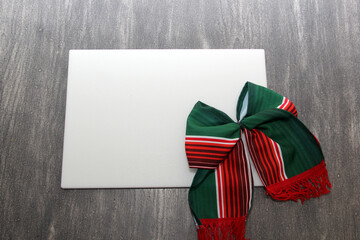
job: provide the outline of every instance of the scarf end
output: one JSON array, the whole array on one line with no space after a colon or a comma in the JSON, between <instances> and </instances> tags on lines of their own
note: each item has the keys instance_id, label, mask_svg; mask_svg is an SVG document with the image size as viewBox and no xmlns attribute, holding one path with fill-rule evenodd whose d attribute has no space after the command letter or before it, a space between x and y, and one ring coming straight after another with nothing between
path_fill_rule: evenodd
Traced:
<instances>
[{"instance_id":1,"label":"scarf end","mask_svg":"<svg viewBox=\"0 0 360 240\"><path fill-rule=\"evenodd\" d=\"M246 216L237 218L228 218L206 219L200 219L202 224L198 226L198 240L220 240L227 239L246 240L250 240L245 238L245 226Z\"/></svg>"},{"instance_id":2,"label":"scarf end","mask_svg":"<svg viewBox=\"0 0 360 240\"><path fill-rule=\"evenodd\" d=\"M328 177L328 174L324 160L321 163L310 169L300 174L290 178L282 182L270 185L266 187L267 194L272 196L271 197L277 200L284 201L291 200L296 202L299 198L303 204L306 199L314 198L319 197L330 192L331 184Z\"/></svg>"}]
</instances>

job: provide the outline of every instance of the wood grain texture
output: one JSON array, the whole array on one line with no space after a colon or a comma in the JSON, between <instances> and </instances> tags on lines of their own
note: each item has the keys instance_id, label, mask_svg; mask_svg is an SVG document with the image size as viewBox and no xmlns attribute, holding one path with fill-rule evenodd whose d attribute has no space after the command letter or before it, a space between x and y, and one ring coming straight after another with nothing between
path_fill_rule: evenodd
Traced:
<instances>
[{"instance_id":1,"label":"wood grain texture","mask_svg":"<svg viewBox=\"0 0 360 240\"><path fill-rule=\"evenodd\" d=\"M277 202L264 195L264 189L255 188L253 206L247 224L247 237L254 239L343 239L360 239L359 201L360 193L359 161L360 147L360 100L359 96L360 78L360 4L359 0L319 1L302 0L291 1L281 0L264 1L228 0L188 1L184 0L102 1L89 0L69 1L48 0L44 1L10 1L0 0L0 227L0 239L170 239L196 239L196 233L187 202L187 189L124 189L102 190L60 190L60 183L66 96L68 50L73 49L173 48L264 48L266 52L268 86L293 100L298 109L300 118L318 137L322 145L333 187L331 194L307 202L303 205L290 202Z\"/></svg>"}]
</instances>

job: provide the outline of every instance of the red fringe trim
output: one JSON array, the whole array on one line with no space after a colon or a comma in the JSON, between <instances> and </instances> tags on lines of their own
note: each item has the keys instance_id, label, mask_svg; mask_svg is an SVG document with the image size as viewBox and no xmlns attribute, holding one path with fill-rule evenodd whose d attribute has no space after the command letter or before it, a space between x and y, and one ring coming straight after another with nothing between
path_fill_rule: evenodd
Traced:
<instances>
[{"instance_id":1,"label":"red fringe trim","mask_svg":"<svg viewBox=\"0 0 360 240\"><path fill-rule=\"evenodd\" d=\"M198 225L198 240L245 240L245 226L246 216L236 218L228 218L206 219L199 219L203 225Z\"/></svg>"},{"instance_id":2,"label":"red fringe trim","mask_svg":"<svg viewBox=\"0 0 360 240\"><path fill-rule=\"evenodd\" d=\"M303 204L306 199L314 198L319 197L330 192L331 184L328 177L328 174L324 160L321 163L310 169L300 174L290 178L284 181L267 186L266 189L268 195L271 195L272 198L277 200L286 201L288 200L297 201L299 198Z\"/></svg>"}]
</instances>

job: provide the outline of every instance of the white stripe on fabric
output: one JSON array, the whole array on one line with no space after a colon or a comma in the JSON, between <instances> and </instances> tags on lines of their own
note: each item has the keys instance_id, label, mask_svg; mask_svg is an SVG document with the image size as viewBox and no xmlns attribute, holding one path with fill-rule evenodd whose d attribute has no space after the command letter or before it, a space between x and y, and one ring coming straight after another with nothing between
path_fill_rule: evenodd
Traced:
<instances>
[{"instance_id":1,"label":"white stripe on fabric","mask_svg":"<svg viewBox=\"0 0 360 240\"><path fill-rule=\"evenodd\" d=\"M276 148L274 144L276 144L273 140L269 138L269 139L272 144L272 145L275 155L277 163L278 163L279 171L281 171L282 174L280 174L280 177L282 181L284 181L283 172L284 171L280 170L285 168L282 168L281 164L283 163L280 162L280 158L277 153Z\"/></svg>"},{"instance_id":2,"label":"white stripe on fabric","mask_svg":"<svg viewBox=\"0 0 360 240\"><path fill-rule=\"evenodd\" d=\"M284 103L286 98L284 96L283 99L280 105L276 107L279 108L280 108L280 106Z\"/></svg>"},{"instance_id":3,"label":"white stripe on fabric","mask_svg":"<svg viewBox=\"0 0 360 240\"><path fill-rule=\"evenodd\" d=\"M219 164L219 173L221 190L220 195L221 193L221 201L220 203L222 207L222 213L220 217L221 218L225 217L224 216L224 193L222 179L222 174L221 172L222 164Z\"/></svg>"},{"instance_id":4,"label":"white stripe on fabric","mask_svg":"<svg viewBox=\"0 0 360 240\"><path fill-rule=\"evenodd\" d=\"M279 144L275 142L275 145L276 143L280 153L280 157L283 167L283 173L285 177L285 179L289 179L288 178L285 171L285 167L283 159L283 157L280 145Z\"/></svg>"},{"instance_id":5,"label":"white stripe on fabric","mask_svg":"<svg viewBox=\"0 0 360 240\"><path fill-rule=\"evenodd\" d=\"M249 149L248 149L246 140L245 133L242 131L241 135L243 144L244 145L244 149L248 171L248 176L250 191L248 207L250 207L246 210L248 210L251 208L252 200L253 182L252 173L250 162L250 160L252 161L251 157L249 153Z\"/></svg>"},{"instance_id":6,"label":"white stripe on fabric","mask_svg":"<svg viewBox=\"0 0 360 240\"><path fill-rule=\"evenodd\" d=\"M248 92L247 92L243 101L242 109L241 109L240 113L239 122L246 116L248 108Z\"/></svg>"},{"instance_id":7,"label":"white stripe on fabric","mask_svg":"<svg viewBox=\"0 0 360 240\"><path fill-rule=\"evenodd\" d=\"M245 188L245 198L246 200L248 195L249 197L249 184L250 186L249 180L246 176L247 169L245 169L245 166L240 169L243 170L242 176L244 176L244 178L245 184L244 182ZM246 156L244 152L240 151L240 145L237 145L239 153L242 153L242 155L240 159L240 160L244 161L241 164L245 165L246 160ZM245 204L244 208L246 212L249 210L249 203L245 201L244 204Z\"/></svg>"},{"instance_id":8,"label":"white stripe on fabric","mask_svg":"<svg viewBox=\"0 0 360 240\"><path fill-rule=\"evenodd\" d=\"M216 217L220 218L220 212L219 199L219 195L218 182L218 178L217 171L219 170L215 169L214 174L215 172L215 180L216 190L216 194L217 210L218 216Z\"/></svg>"},{"instance_id":9,"label":"white stripe on fabric","mask_svg":"<svg viewBox=\"0 0 360 240\"><path fill-rule=\"evenodd\" d=\"M239 139L240 138L230 138L220 137L206 136L190 135L186 135L186 140L188 137L190 141L192 137L193 138L204 138L212 140L210 139L218 140L216 139L220 140L231 141L235 141Z\"/></svg>"},{"instance_id":10,"label":"white stripe on fabric","mask_svg":"<svg viewBox=\"0 0 360 240\"><path fill-rule=\"evenodd\" d=\"M291 102L287 99L286 98L286 103L284 107L281 109L285 109L290 103Z\"/></svg>"},{"instance_id":11,"label":"white stripe on fabric","mask_svg":"<svg viewBox=\"0 0 360 240\"><path fill-rule=\"evenodd\" d=\"M199 143L210 143L219 144L226 145L230 145L232 146L236 144L236 142L234 143L229 143L219 142L209 141L193 140L187 140L184 142Z\"/></svg>"}]
</instances>

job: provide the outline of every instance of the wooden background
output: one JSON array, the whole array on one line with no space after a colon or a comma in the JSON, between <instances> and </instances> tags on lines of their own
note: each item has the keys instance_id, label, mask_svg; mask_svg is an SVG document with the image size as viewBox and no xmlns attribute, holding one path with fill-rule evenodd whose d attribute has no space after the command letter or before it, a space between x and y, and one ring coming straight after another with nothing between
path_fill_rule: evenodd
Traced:
<instances>
[{"instance_id":1,"label":"wooden background","mask_svg":"<svg viewBox=\"0 0 360 240\"><path fill-rule=\"evenodd\" d=\"M360 1L356 0L270 0L266 1L254 0L185 0L99 1L93 0L63 1L49 0L41 1L27 0L10 1L0 0L0 7L0 196L0 239L114 239L133 240L161 239L178 240L197 239L187 202L187 189L159 189L61 190L60 185L66 94L68 54L70 49L178 48L263 48L266 52L268 87L290 98L298 108L299 116L319 138L323 148L333 189L330 194L304 203L276 202L265 196L263 188L255 188L253 206L248 220L246 236L254 240L265 239L313 239L360 239L359 201L360 193L359 161L360 147L360 113L359 109L360 65Z\"/></svg>"}]
</instances>

